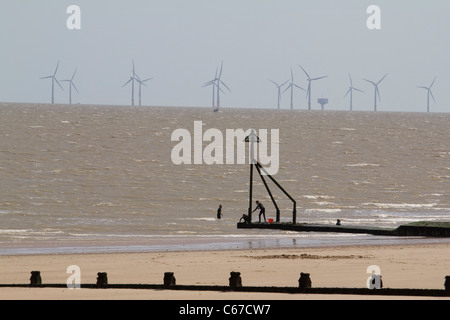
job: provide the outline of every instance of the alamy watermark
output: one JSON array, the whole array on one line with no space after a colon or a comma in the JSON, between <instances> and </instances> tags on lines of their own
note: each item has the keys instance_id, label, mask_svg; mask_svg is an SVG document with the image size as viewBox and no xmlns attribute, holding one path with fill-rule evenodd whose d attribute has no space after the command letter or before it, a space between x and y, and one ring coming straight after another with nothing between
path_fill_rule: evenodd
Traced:
<instances>
[{"instance_id":1,"label":"alamy watermark","mask_svg":"<svg viewBox=\"0 0 450 320\"><path fill-rule=\"evenodd\" d=\"M76 5L71 5L67 7L66 12L69 15L66 20L66 25L69 30L81 30L81 10L80 6ZM381 30L381 8L377 5L371 5L367 8L366 13L370 15L366 21L366 25L369 30Z\"/></svg>"},{"instance_id":2,"label":"alamy watermark","mask_svg":"<svg viewBox=\"0 0 450 320\"><path fill-rule=\"evenodd\" d=\"M69 30L80 30L81 28L81 8L77 5L71 5L67 7L66 13L71 15L67 18L66 22L66 25Z\"/></svg>"},{"instance_id":3,"label":"alamy watermark","mask_svg":"<svg viewBox=\"0 0 450 320\"><path fill-rule=\"evenodd\" d=\"M67 267L67 273L71 275L67 278L66 284L68 289L80 289L81 287L81 270L79 266L75 265L71 265Z\"/></svg>"},{"instance_id":4,"label":"alamy watermark","mask_svg":"<svg viewBox=\"0 0 450 320\"><path fill-rule=\"evenodd\" d=\"M369 30L380 30L381 28L381 9L379 6L375 5L371 5L367 8L366 13L370 15L366 22L366 25Z\"/></svg>"},{"instance_id":5,"label":"alamy watermark","mask_svg":"<svg viewBox=\"0 0 450 320\"><path fill-rule=\"evenodd\" d=\"M368 278L366 282L367 288L372 290L375 289L380 289L382 288L382 284L381 271L380 267L376 265L372 265L367 268L366 273L371 275Z\"/></svg>"},{"instance_id":6,"label":"alamy watermark","mask_svg":"<svg viewBox=\"0 0 450 320\"><path fill-rule=\"evenodd\" d=\"M279 169L279 129L270 129L270 156L269 153L269 137L267 129L261 129L257 130L251 129L225 129L225 136L221 130L214 128L209 128L203 132L203 121L194 121L193 135L188 129L182 128L173 131L171 137L171 141L178 142L172 149L171 154L171 159L174 164L179 165L183 164L190 165L192 164L197 165L201 164L212 165L216 164L220 165L225 164L254 164L258 161L263 167L262 174L267 175L275 175ZM208 145L204 146L205 141Z\"/></svg>"}]
</instances>

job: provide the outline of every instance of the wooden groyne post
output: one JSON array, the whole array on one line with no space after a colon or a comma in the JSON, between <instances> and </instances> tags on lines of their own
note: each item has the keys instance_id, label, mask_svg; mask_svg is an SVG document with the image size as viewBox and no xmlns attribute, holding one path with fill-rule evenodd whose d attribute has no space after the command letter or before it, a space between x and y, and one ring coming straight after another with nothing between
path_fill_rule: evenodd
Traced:
<instances>
[{"instance_id":1,"label":"wooden groyne post","mask_svg":"<svg viewBox=\"0 0 450 320\"><path fill-rule=\"evenodd\" d=\"M176 278L174 276L174 272L165 272L164 275L163 281L164 287L168 287L175 286L176 284Z\"/></svg>"},{"instance_id":2,"label":"wooden groyne post","mask_svg":"<svg viewBox=\"0 0 450 320\"><path fill-rule=\"evenodd\" d=\"M34 287L42 285L42 280L41 276L40 271L31 271L30 284L30 286Z\"/></svg>"}]
</instances>

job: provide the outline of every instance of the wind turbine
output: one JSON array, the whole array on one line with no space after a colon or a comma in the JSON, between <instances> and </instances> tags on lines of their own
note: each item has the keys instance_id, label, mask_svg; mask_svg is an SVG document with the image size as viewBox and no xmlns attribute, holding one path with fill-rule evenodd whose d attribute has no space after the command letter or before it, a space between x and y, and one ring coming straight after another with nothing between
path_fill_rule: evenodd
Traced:
<instances>
[{"instance_id":1,"label":"wind turbine","mask_svg":"<svg viewBox=\"0 0 450 320\"><path fill-rule=\"evenodd\" d=\"M132 84L132 95L131 99L132 103L132 106L134 106L134 80L136 80L135 68L134 64L134 60L132 60L132 67L133 65L132 73L133 71L132 77L131 75L129 79L122 87L122 88L127 85L127 84L131 82Z\"/></svg>"},{"instance_id":2,"label":"wind turbine","mask_svg":"<svg viewBox=\"0 0 450 320\"><path fill-rule=\"evenodd\" d=\"M433 99L434 102L436 102L433 94L431 90L436 80L437 76L436 76L433 81L429 87L422 86L418 86L418 88L426 89L428 91L427 96L427 112L430 112L430 94Z\"/></svg>"},{"instance_id":3,"label":"wind turbine","mask_svg":"<svg viewBox=\"0 0 450 320\"><path fill-rule=\"evenodd\" d=\"M215 78L205 83L202 87L210 86L211 84L212 88L212 106L215 112L219 110L220 104L220 92L225 93L220 87L221 83L224 86L231 92L231 91L227 85L221 80L221 77L223 69L223 60L222 62L219 74L218 73L218 69L216 68ZM217 88L217 101L215 101L216 90Z\"/></svg>"},{"instance_id":4,"label":"wind turbine","mask_svg":"<svg viewBox=\"0 0 450 320\"><path fill-rule=\"evenodd\" d=\"M135 79L139 84L139 106L141 106L141 91L142 85L147 86L145 83L146 82L153 79L154 78L150 78L143 80L140 79L136 73L135 75Z\"/></svg>"},{"instance_id":5,"label":"wind turbine","mask_svg":"<svg viewBox=\"0 0 450 320\"><path fill-rule=\"evenodd\" d=\"M293 93L294 87L296 87L304 91L306 91L303 88L294 83L294 80L292 68L291 69L291 82L290 82L288 87L283 91L283 93L287 91L289 89L291 89L291 110L293 110Z\"/></svg>"},{"instance_id":6,"label":"wind turbine","mask_svg":"<svg viewBox=\"0 0 450 320\"><path fill-rule=\"evenodd\" d=\"M353 90L364 93L362 92L365 92L361 90L354 87L353 88L353 84L352 79L350 74L349 73L350 85L349 89L344 97L345 98L350 92L350 111L354 110L353 109Z\"/></svg>"},{"instance_id":7,"label":"wind turbine","mask_svg":"<svg viewBox=\"0 0 450 320\"><path fill-rule=\"evenodd\" d=\"M73 81L74 78L77 70L77 68L76 68L71 78L71 79L66 80L62 80L62 81L67 82L69 82L69 104L72 104L72 98L71 100L72 92L72 87L77 91L75 92L79 93Z\"/></svg>"},{"instance_id":8,"label":"wind turbine","mask_svg":"<svg viewBox=\"0 0 450 320\"><path fill-rule=\"evenodd\" d=\"M377 96L378 94L378 98L381 100L380 94L379 92L378 85L385 79L388 74L386 74L381 80L376 83L372 81L366 79L362 79L370 83L374 86L374 110L376 113L377 109Z\"/></svg>"},{"instance_id":9,"label":"wind turbine","mask_svg":"<svg viewBox=\"0 0 450 320\"><path fill-rule=\"evenodd\" d=\"M303 70L307 77L308 85L307 93L308 101L308 110L311 110L311 85L312 81L314 81L326 78L329 76L324 76L315 78L311 78L304 68L300 65L300 68Z\"/></svg>"},{"instance_id":10,"label":"wind turbine","mask_svg":"<svg viewBox=\"0 0 450 320\"><path fill-rule=\"evenodd\" d=\"M280 85L275 82L274 81L269 79L269 81L271 81L278 89L278 109L280 109L281 95L281 87L282 87L287 83L290 81L288 80L282 84Z\"/></svg>"},{"instance_id":11,"label":"wind turbine","mask_svg":"<svg viewBox=\"0 0 450 320\"><path fill-rule=\"evenodd\" d=\"M215 111L216 110L215 105L215 98L216 84L218 77L218 70L216 67L216 71L214 79L211 80L205 83L202 87L210 86L211 84L212 88L212 107Z\"/></svg>"},{"instance_id":12,"label":"wind turbine","mask_svg":"<svg viewBox=\"0 0 450 320\"><path fill-rule=\"evenodd\" d=\"M56 67L56 68L53 74L45 77L39 78L42 79L46 79L51 78L52 80L52 90L51 103L54 104L54 86L55 80L56 82L63 91L63 89L61 85L55 77L59 66L59 60Z\"/></svg>"},{"instance_id":13,"label":"wind turbine","mask_svg":"<svg viewBox=\"0 0 450 320\"><path fill-rule=\"evenodd\" d=\"M224 85L228 90L230 93L231 91L229 88L221 79L223 68L223 61L222 61L220 70L218 78L216 78L217 82L216 84L217 90L217 108L214 110L217 111L220 107L220 92L223 92L224 94L223 90L220 89L220 84Z\"/></svg>"}]
</instances>

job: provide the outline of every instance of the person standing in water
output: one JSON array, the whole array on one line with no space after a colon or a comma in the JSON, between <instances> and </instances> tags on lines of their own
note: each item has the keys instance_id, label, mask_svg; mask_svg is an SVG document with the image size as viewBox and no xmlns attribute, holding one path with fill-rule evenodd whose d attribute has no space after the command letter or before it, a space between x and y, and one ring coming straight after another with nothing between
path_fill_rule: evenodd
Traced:
<instances>
[{"instance_id":1,"label":"person standing in water","mask_svg":"<svg viewBox=\"0 0 450 320\"><path fill-rule=\"evenodd\" d=\"M265 209L265 208L262 203L260 203L257 199L256 204L257 204L256 208L252 211L254 212L258 209L260 209L259 217L259 221L261 224L261 214L264 218L264 222L266 222Z\"/></svg>"},{"instance_id":2,"label":"person standing in water","mask_svg":"<svg viewBox=\"0 0 450 320\"><path fill-rule=\"evenodd\" d=\"M217 212L217 219L221 219L222 217L222 205L220 204L218 209Z\"/></svg>"}]
</instances>

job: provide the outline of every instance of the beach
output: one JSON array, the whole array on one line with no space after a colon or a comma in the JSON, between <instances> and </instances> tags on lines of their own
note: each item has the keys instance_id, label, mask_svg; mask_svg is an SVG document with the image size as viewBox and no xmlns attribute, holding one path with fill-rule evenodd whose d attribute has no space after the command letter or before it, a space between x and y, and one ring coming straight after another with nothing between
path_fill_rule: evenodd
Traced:
<instances>
[{"instance_id":1,"label":"beach","mask_svg":"<svg viewBox=\"0 0 450 320\"><path fill-rule=\"evenodd\" d=\"M81 284L96 284L97 272L107 272L109 284L163 284L164 272L174 272L177 285L206 285L229 286L230 271L240 272L243 286L261 286L298 287L298 282L301 272L310 273L312 287L322 287L365 288L368 277L367 267L375 265L380 268L384 288L427 289L444 289L445 276L450 274L449 244L420 244L412 245L325 247L297 249L275 249L165 252L133 253L29 255L15 255L3 256L0 260L1 284L28 284L31 271L40 270L43 284L65 284L69 275L66 269L72 265L80 266ZM0 299L44 299L68 300L89 299L109 299L183 300L292 300L315 299L437 299L432 297L339 295L264 293L207 291L149 290L127 289L100 289L34 288L0 288Z\"/></svg>"}]
</instances>

